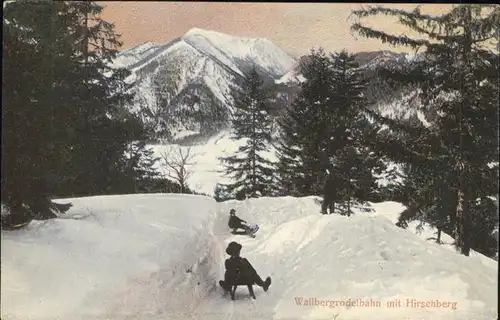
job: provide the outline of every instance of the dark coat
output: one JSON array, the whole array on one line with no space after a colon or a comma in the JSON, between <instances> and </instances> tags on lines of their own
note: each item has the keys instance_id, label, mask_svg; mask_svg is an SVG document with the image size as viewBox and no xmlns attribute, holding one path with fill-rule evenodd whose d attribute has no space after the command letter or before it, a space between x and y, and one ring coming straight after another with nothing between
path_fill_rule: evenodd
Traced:
<instances>
[{"instance_id":1,"label":"dark coat","mask_svg":"<svg viewBox=\"0 0 500 320\"><path fill-rule=\"evenodd\" d=\"M231 215L228 224L229 228L235 229L244 227L243 226L242 223L245 222L245 221L234 215L232 217Z\"/></svg>"},{"instance_id":2,"label":"dark coat","mask_svg":"<svg viewBox=\"0 0 500 320\"><path fill-rule=\"evenodd\" d=\"M257 273L256 271L247 259L240 257L234 256L225 260L225 265L226 269L225 276L225 282L229 284L253 284L255 281Z\"/></svg>"}]
</instances>

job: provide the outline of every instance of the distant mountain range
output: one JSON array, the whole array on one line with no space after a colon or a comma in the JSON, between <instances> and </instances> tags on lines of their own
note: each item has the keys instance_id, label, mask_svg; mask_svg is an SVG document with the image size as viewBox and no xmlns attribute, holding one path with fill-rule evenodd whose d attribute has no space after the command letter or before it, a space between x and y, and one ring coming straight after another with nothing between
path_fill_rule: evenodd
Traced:
<instances>
[{"instance_id":1,"label":"distant mountain range","mask_svg":"<svg viewBox=\"0 0 500 320\"><path fill-rule=\"evenodd\" d=\"M135 82L132 90L137 94L130 108L140 115L152 133L157 137L163 137L171 140L190 135L210 135L216 133L221 129L227 127L232 111L231 89L240 85L251 69L255 68L267 83L285 86L295 85L303 79L297 70L298 59L291 56L267 39L232 36L218 32L195 28L190 30L183 36L165 44L145 43L119 53L113 63L117 67L124 67L132 71L128 81ZM389 51L356 53L357 61L367 69L373 69L382 64L400 64L411 60L412 56L407 54L400 54Z\"/></svg>"}]
</instances>

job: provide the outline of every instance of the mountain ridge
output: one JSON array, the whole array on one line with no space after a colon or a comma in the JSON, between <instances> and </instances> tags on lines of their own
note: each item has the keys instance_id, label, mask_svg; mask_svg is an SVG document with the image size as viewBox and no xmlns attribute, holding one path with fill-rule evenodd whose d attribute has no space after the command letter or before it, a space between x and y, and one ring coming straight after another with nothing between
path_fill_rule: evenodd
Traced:
<instances>
[{"instance_id":1,"label":"mountain ridge","mask_svg":"<svg viewBox=\"0 0 500 320\"><path fill-rule=\"evenodd\" d=\"M127 81L134 84L132 90L136 96L130 107L135 113L139 114L153 136L172 139L183 131L197 132L201 134L211 134L227 126L232 112L232 100L230 91L240 85L251 69L255 68L266 81L274 81L287 72L295 63L295 59L286 53L267 39L232 36L215 31L193 28L184 35L164 44L160 44L148 41L120 52L112 64L116 67L123 67L132 72Z\"/></svg>"},{"instance_id":2,"label":"mountain ridge","mask_svg":"<svg viewBox=\"0 0 500 320\"><path fill-rule=\"evenodd\" d=\"M196 133L202 136L210 136L230 126L230 118L233 111L231 90L238 87L254 67L267 84L295 89L303 79L298 71L300 59L292 56L267 39L235 36L215 31L198 28L192 28L182 36L165 43L156 43L148 41L127 49L119 53L113 63L115 67L125 67L132 73L127 81L134 84L132 90L135 94L135 99L130 106L131 110L140 116L154 139L174 140L186 132ZM400 64L411 60L411 55L385 50L359 52L354 54L359 63L368 69L374 69L378 65L392 63Z\"/></svg>"}]
</instances>

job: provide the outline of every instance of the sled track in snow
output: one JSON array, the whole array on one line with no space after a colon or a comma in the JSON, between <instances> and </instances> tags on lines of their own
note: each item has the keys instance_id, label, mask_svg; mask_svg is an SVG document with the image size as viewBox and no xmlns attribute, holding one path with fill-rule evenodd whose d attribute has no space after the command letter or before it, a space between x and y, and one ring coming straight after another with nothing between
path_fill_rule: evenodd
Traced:
<instances>
[{"instance_id":1,"label":"sled track in snow","mask_svg":"<svg viewBox=\"0 0 500 320\"><path fill-rule=\"evenodd\" d=\"M221 289L217 282L215 288L208 293L207 298L202 301L195 310L191 319L206 319L210 320L231 319L241 320L256 319L272 319L274 315L274 310L266 309L266 294L258 287L254 287L257 298L255 300L251 298L246 287L241 285L236 292L234 302L231 298L229 293L224 293L222 287ZM221 269L219 280L224 278L224 262L227 257L225 251L226 246L229 241L235 241L242 242L251 239L251 241L259 241L258 238L251 238L246 235L235 235L227 230L226 222L227 211L224 207L218 209L218 218L215 224L213 232L219 244L219 258Z\"/></svg>"},{"instance_id":2,"label":"sled track in snow","mask_svg":"<svg viewBox=\"0 0 500 320\"><path fill-rule=\"evenodd\" d=\"M192 319L233 319L234 311L234 305L227 294L225 295L219 285L216 283L213 289L208 293L207 298L198 305L194 312ZM225 238L222 232L215 232L217 227L214 224L214 232L217 240L220 245L219 256L219 260L222 265L225 259L224 252L224 240ZM220 279L222 279L223 275L223 269L221 269Z\"/></svg>"}]
</instances>

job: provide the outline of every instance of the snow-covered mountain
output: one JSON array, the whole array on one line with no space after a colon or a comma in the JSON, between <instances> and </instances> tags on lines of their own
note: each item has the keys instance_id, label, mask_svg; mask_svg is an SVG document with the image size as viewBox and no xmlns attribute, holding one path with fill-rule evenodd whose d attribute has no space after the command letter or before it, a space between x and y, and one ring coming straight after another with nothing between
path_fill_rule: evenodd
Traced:
<instances>
[{"instance_id":1,"label":"snow-covered mountain","mask_svg":"<svg viewBox=\"0 0 500 320\"><path fill-rule=\"evenodd\" d=\"M400 66L405 64L422 58L424 54L420 53L398 53L386 50L381 51L361 52L355 53L355 58L358 63L364 68L368 70L373 70L380 66L389 67L395 67Z\"/></svg>"},{"instance_id":2,"label":"snow-covered mountain","mask_svg":"<svg viewBox=\"0 0 500 320\"><path fill-rule=\"evenodd\" d=\"M291 56L267 39L242 37L224 34L219 32L194 28L181 37L164 44L148 42L123 51L114 59L114 66L128 68L132 74L127 81L134 82L132 89L136 94L131 109L139 115L156 137L178 139L200 135L204 137L212 136L228 126L232 111L231 89L240 85L251 69L255 67L267 83L279 85L283 89L290 88L295 91L299 83L306 79L299 72L299 60ZM397 53L390 51L357 52L354 57L372 80L371 93L377 101L379 112L397 118L406 118L413 117L425 122L422 112L411 107L413 92L401 94L391 89L379 88L376 69L380 66L399 68L415 60L422 54Z\"/></svg>"},{"instance_id":3,"label":"snow-covered mountain","mask_svg":"<svg viewBox=\"0 0 500 320\"><path fill-rule=\"evenodd\" d=\"M404 53L398 53L386 50L382 51L358 52L354 54L354 58L361 68L365 69L367 71L374 71L379 67L383 66L392 68L401 66L415 60L416 57L420 58L422 54ZM297 83L304 81L304 77L300 74L298 60L293 67L289 71L276 81L278 83Z\"/></svg>"},{"instance_id":4,"label":"snow-covered mountain","mask_svg":"<svg viewBox=\"0 0 500 320\"><path fill-rule=\"evenodd\" d=\"M136 96L133 106L134 111L140 111L144 120L158 133L168 132L174 136L182 131L188 131L202 133L211 133L225 126L231 112L232 100L230 96L230 89L239 85L253 67L267 80L277 80L291 69L295 62L293 58L267 39L239 37L202 29L195 28L188 31L185 35L166 44L145 43L119 53L114 62L114 67L124 67L133 72L128 81L135 81L134 89Z\"/></svg>"},{"instance_id":5,"label":"snow-covered mountain","mask_svg":"<svg viewBox=\"0 0 500 320\"><path fill-rule=\"evenodd\" d=\"M298 68L293 68L285 74L279 79L275 81L278 84L300 83L306 80L300 73L297 69Z\"/></svg>"},{"instance_id":6,"label":"snow-covered mountain","mask_svg":"<svg viewBox=\"0 0 500 320\"><path fill-rule=\"evenodd\" d=\"M386 117L399 120L406 120L410 119L422 122L425 126L430 125L426 118L426 114L433 113L428 110L424 110L422 106L418 103L417 94L417 90L406 89L405 91L387 87L380 79L378 73L378 68L382 67L394 70L399 70L411 63L418 61L424 57L422 53L399 53L386 50L382 51L358 52L354 54L355 60L364 71L366 77L370 82L368 88L367 97L374 108L377 112ZM299 67L299 61L289 71L275 82L279 84L285 84L289 86L296 86L306 80L300 72Z\"/></svg>"}]
</instances>

